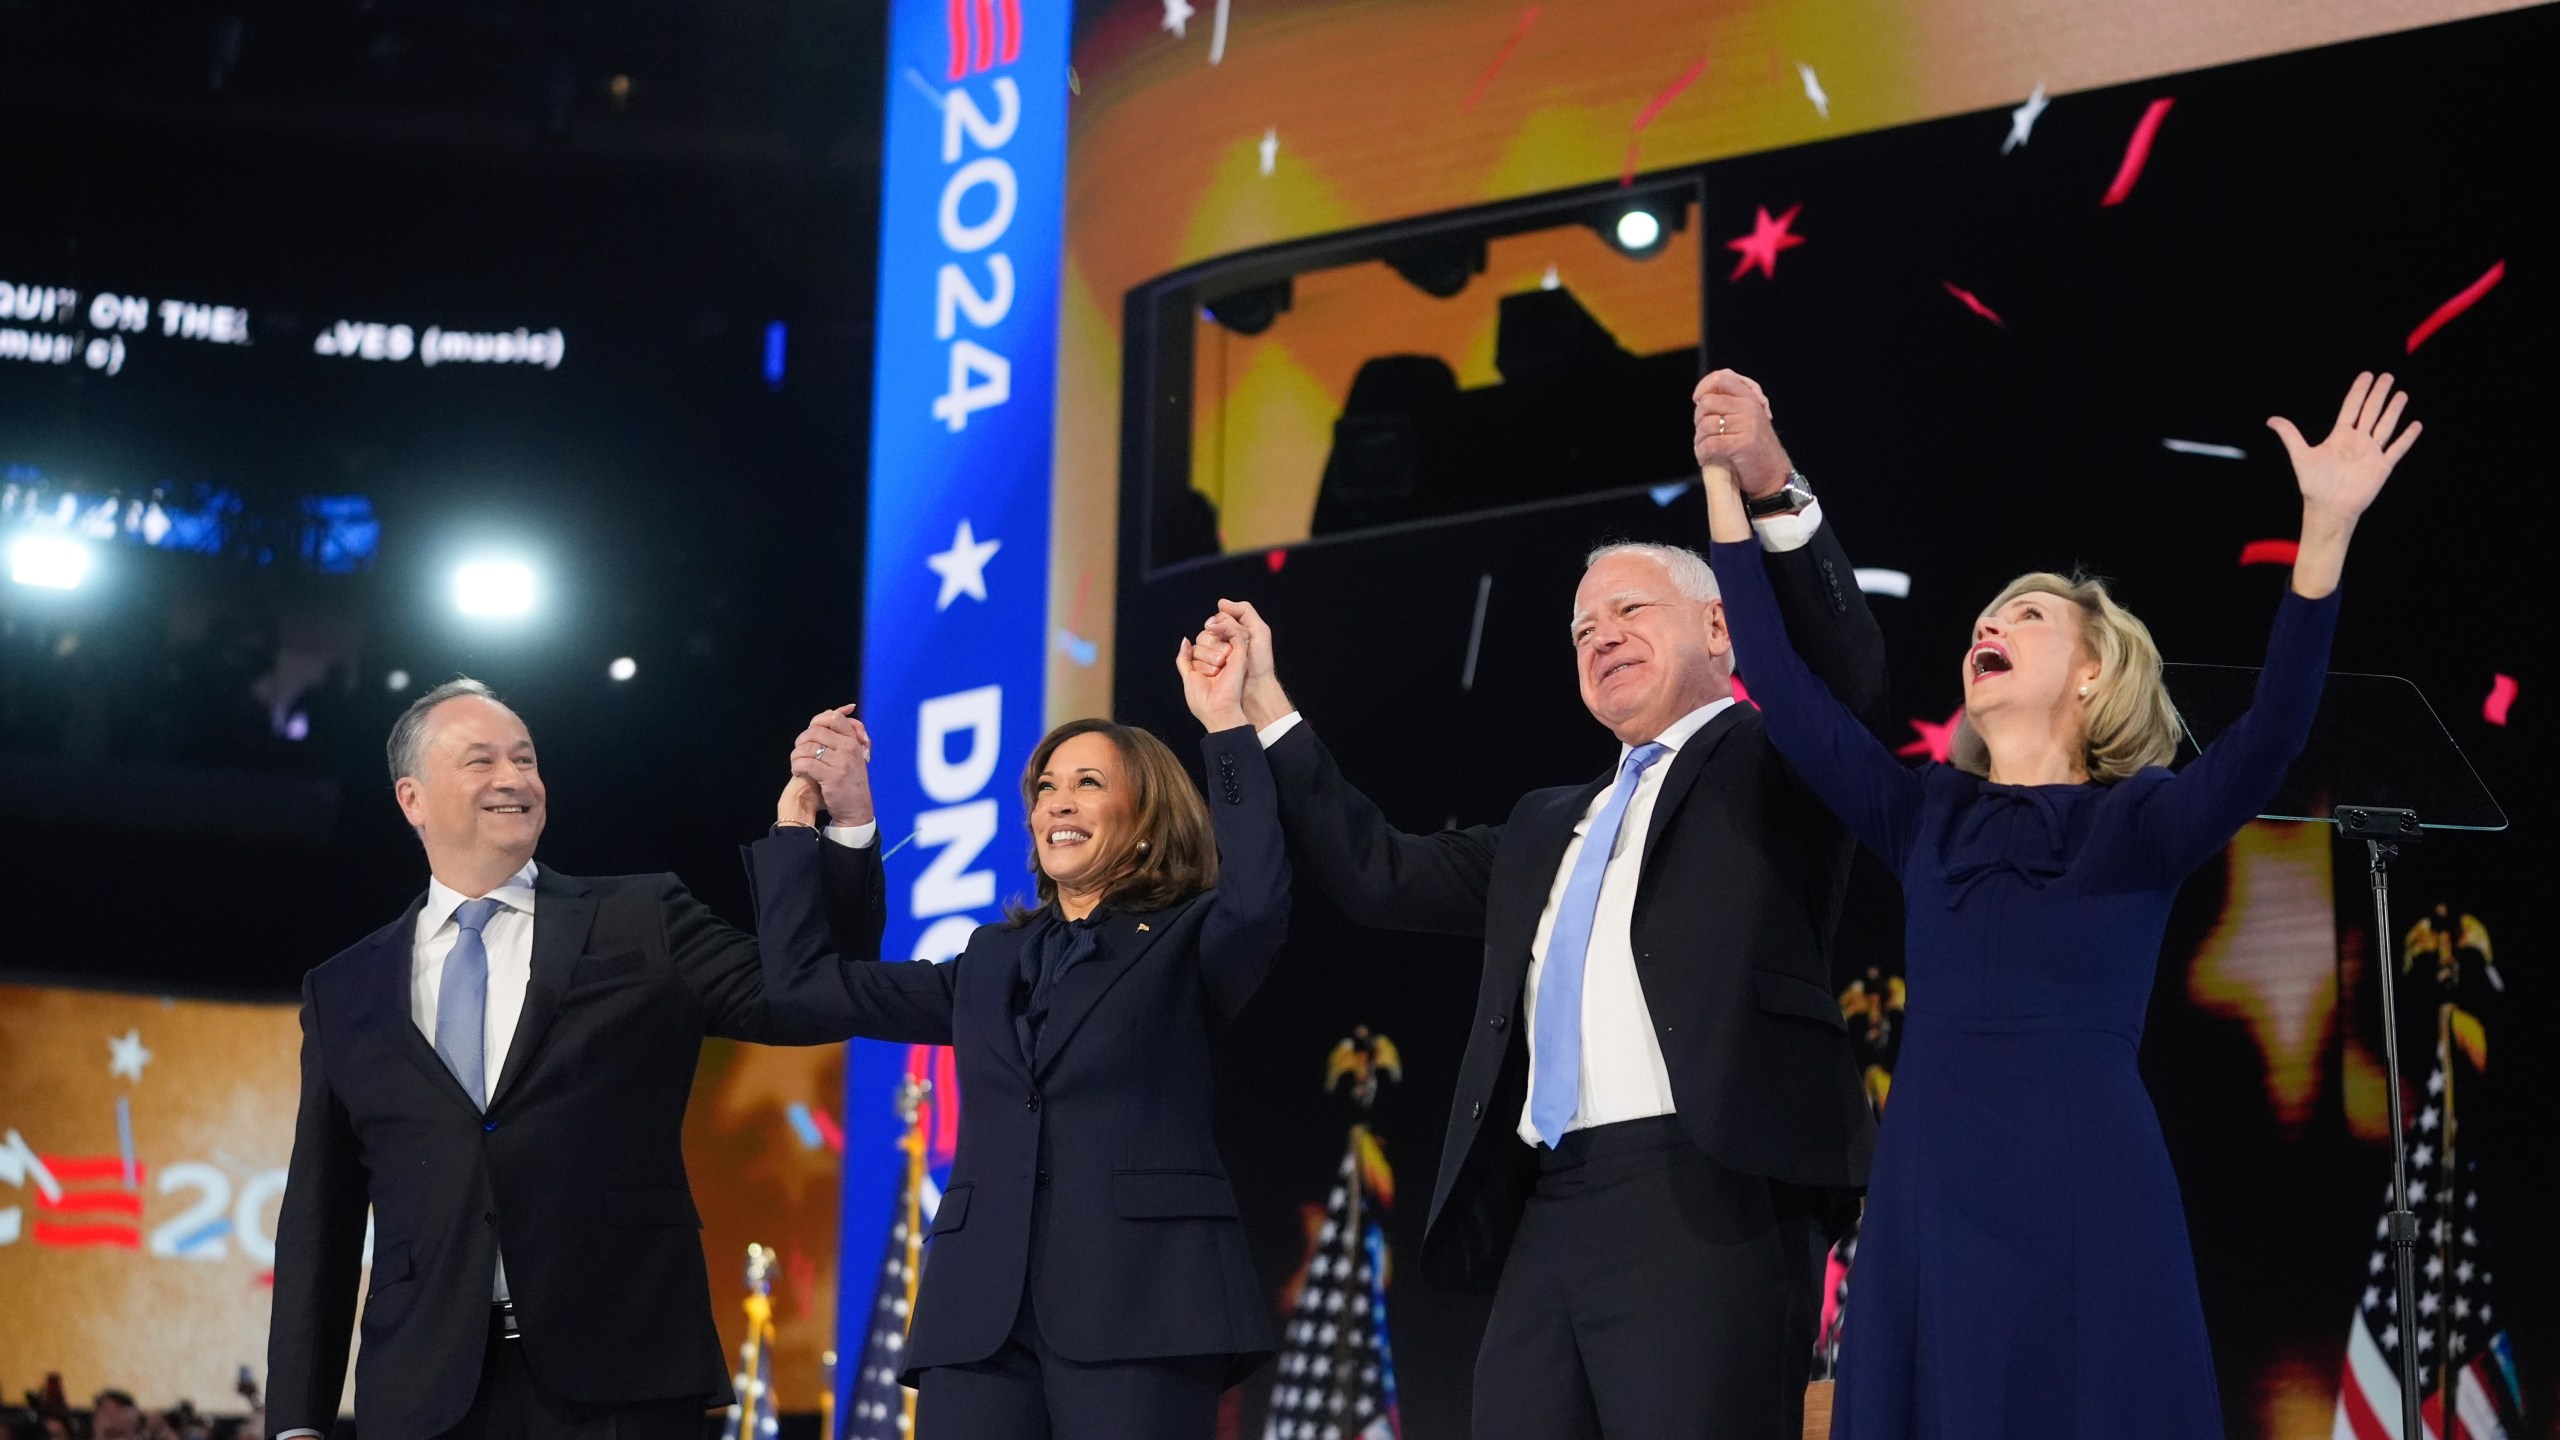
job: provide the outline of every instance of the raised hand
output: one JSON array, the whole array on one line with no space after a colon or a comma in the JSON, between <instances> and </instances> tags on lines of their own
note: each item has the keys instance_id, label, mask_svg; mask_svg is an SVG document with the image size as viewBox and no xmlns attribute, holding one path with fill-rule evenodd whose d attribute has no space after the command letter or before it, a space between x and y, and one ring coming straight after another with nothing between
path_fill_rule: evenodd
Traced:
<instances>
[{"instance_id":1,"label":"raised hand","mask_svg":"<svg viewBox=\"0 0 2560 1440\"><path fill-rule=\"evenodd\" d=\"M872 822L876 816L866 768L872 749L865 726L852 715L857 706L847 705L818 712L795 740L791 753L791 773L812 783L835 825L858 825Z\"/></svg>"},{"instance_id":2,"label":"raised hand","mask_svg":"<svg viewBox=\"0 0 2560 1440\"><path fill-rule=\"evenodd\" d=\"M1186 638L1180 643L1176 660L1187 706L1204 727L1213 732L1246 725L1242 703L1249 663L1235 663L1241 658L1231 648L1227 663L1213 668L1197 663L1194 640ZM1249 651L1250 638L1241 638L1236 643Z\"/></svg>"},{"instance_id":3,"label":"raised hand","mask_svg":"<svg viewBox=\"0 0 2560 1440\"><path fill-rule=\"evenodd\" d=\"M2392 394L2393 376L2359 373L2347 394L2331 432L2318 446L2309 445L2291 421L2273 416L2266 423L2282 440L2292 461L2304 503L2304 518L2291 587L2305 598L2322 599L2338 586L2355 525L2424 428L2414 421L2395 433L2408 399L2406 392Z\"/></svg>"},{"instance_id":4,"label":"raised hand","mask_svg":"<svg viewBox=\"0 0 2560 1440\"><path fill-rule=\"evenodd\" d=\"M1693 390L1693 452L1702 471L1723 468L1734 475L1745 495L1756 498L1772 494L1783 487L1794 467L1773 431L1773 409L1759 383L1730 369L1719 369L1702 378Z\"/></svg>"},{"instance_id":5,"label":"raised hand","mask_svg":"<svg viewBox=\"0 0 2560 1440\"><path fill-rule=\"evenodd\" d=\"M1243 706L1247 720L1258 728L1266 727L1295 709L1277 681L1272 630L1250 602L1220 600L1218 613L1209 619L1194 644L1194 655L1213 668L1222 667L1238 656L1246 666Z\"/></svg>"},{"instance_id":6,"label":"raised hand","mask_svg":"<svg viewBox=\"0 0 2560 1440\"><path fill-rule=\"evenodd\" d=\"M817 786L808 778L795 774L787 782L777 802L777 824L817 827L820 797Z\"/></svg>"},{"instance_id":7,"label":"raised hand","mask_svg":"<svg viewBox=\"0 0 2560 1440\"><path fill-rule=\"evenodd\" d=\"M2370 505L2400 459L2408 452L2424 427L2414 420L2394 436L2409 397L2406 391L2393 394L2393 375L2362 372L2354 380L2342 404L2331 433L2316 446L2309 444L2291 420L2273 416L2266 422L2285 445L2307 508L2352 522Z\"/></svg>"}]
</instances>

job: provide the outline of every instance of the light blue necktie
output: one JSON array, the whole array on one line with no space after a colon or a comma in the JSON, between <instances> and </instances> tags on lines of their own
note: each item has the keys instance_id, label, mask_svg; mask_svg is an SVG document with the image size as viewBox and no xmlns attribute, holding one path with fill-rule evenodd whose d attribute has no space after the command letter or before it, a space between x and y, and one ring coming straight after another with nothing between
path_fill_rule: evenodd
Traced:
<instances>
[{"instance_id":1,"label":"light blue necktie","mask_svg":"<svg viewBox=\"0 0 2560 1440\"><path fill-rule=\"evenodd\" d=\"M442 965L436 1013L435 1049L476 1106L485 1110L485 1021L489 963L482 931L501 904L491 897L465 901L454 914L461 931Z\"/></svg>"},{"instance_id":2,"label":"light blue necktie","mask_svg":"<svg viewBox=\"0 0 2560 1440\"><path fill-rule=\"evenodd\" d=\"M1626 811L1646 769L1670 751L1664 744L1651 743L1632 749L1624 759L1617 782L1586 833L1559 906L1535 996L1534 1061L1530 1118L1537 1135L1551 1148L1558 1144L1579 1108L1582 1000L1587 954L1604 876Z\"/></svg>"}]
</instances>

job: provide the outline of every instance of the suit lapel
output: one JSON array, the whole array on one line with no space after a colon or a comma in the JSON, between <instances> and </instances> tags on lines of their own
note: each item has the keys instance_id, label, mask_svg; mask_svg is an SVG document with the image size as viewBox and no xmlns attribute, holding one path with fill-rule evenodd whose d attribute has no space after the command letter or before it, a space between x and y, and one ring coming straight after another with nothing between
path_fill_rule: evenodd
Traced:
<instances>
[{"instance_id":1,"label":"suit lapel","mask_svg":"<svg viewBox=\"0 0 2560 1440\"><path fill-rule=\"evenodd\" d=\"M1555 879L1578 826L1596 796L1612 782L1616 773L1612 770L1578 790L1557 793L1538 810L1513 826L1522 847L1521 884L1497 892L1504 901L1501 925L1488 951L1488 959L1508 966L1525 978L1538 923L1548 903Z\"/></svg>"},{"instance_id":2,"label":"suit lapel","mask_svg":"<svg viewBox=\"0 0 2560 1440\"><path fill-rule=\"evenodd\" d=\"M1651 812L1640 862L1639 883L1650 874L1659 838L1688 795L1711 757L1741 724L1746 707L1737 701L1702 727L1680 749L1673 758Z\"/></svg>"},{"instance_id":3,"label":"suit lapel","mask_svg":"<svg viewBox=\"0 0 2560 1440\"><path fill-rule=\"evenodd\" d=\"M394 1051L420 1071L430 1088L476 1114L479 1110L434 1049L431 1041L419 1030L412 1006L412 982L417 920L425 899L423 893L394 925L378 933L361 967L368 995L368 1024L378 1028Z\"/></svg>"},{"instance_id":4,"label":"suit lapel","mask_svg":"<svg viewBox=\"0 0 2560 1440\"><path fill-rule=\"evenodd\" d=\"M503 1070L489 1093L492 1109L529 1066L543 1037L559 1009L593 921L596 903L584 882L538 866L529 977L524 1001Z\"/></svg>"},{"instance_id":5,"label":"suit lapel","mask_svg":"<svg viewBox=\"0 0 2560 1440\"><path fill-rule=\"evenodd\" d=\"M1071 1037L1115 983L1171 928L1167 921L1170 912L1122 913L1113 914L1101 924L1096 956L1073 969L1058 981L1050 1012L1040 1031L1038 1055L1033 1062L1033 1075L1044 1074Z\"/></svg>"},{"instance_id":6,"label":"suit lapel","mask_svg":"<svg viewBox=\"0 0 2560 1440\"><path fill-rule=\"evenodd\" d=\"M984 927L980 933L994 935L988 948L958 976L960 985L975 987L960 1009L975 1010L992 1017L987 1024L999 1056L1027 1078L1033 1073L1030 1057L1024 1055L1012 1005L1015 984L1018 980L1022 946L1028 943L1030 931L1028 926L1012 928Z\"/></svg>"}]
</instances>

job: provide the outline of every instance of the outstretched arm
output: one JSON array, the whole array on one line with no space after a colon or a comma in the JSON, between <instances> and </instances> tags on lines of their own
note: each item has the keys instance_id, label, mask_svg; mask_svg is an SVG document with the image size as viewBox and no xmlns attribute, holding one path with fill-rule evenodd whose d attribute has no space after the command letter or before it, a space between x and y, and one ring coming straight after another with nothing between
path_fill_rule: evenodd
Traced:
<instances>
[{"instance_id":1,"label":"outstretched arm","mask_svg":"<svg viewBox=\"0 0 2560 1440\"><path fill-rule=\"evenodd\" d=\"M1240 665L1246 672L1239 705L1247 722L1256 727L1277 787L1279 817L1293 861L1353 922L1378 928L1480 936L1499 827L1480 826L1416 835L1396 830L1368 798L1346 783L1326 747L1304 726L1275 676L1271 629L1251 604L1225 600L1192 645L1191 662L1207 672Z\"/></svg>"},{"instance_id":2,"label":"outstretched arm","mask_svg":"<svg viewBox=\"0 0 2560 1440\"><path fill-rule=\"evenodd\" d=\"M2138 830L2156 873L2167 880L2182 877L2218 849L2269 800L2306 740L2323 689L2345 555L2356 525L2422 430L2415 421L2399 429L2408 394L2393 394L2393 377L2368 373L2356 376L2330 434L2316 446L2307 443L2293 423L2279 416L2268 421L2287 447L2305 505L2300 545L2289 592L2281 603L2252 707L2178 776L2158 786L2143 805Z\"/></svg>"},{"instance_id":3,"label":"outstretched arm","mask_svg":"<svg viewBox=\"0 0 2560 1440\"><path fill-rule=\"evenodd\" d=\"M1240 661L1219 666L1196 663L1193 641L1184 640L1175 662L1188 707L1206 730L1202 743L1207 798L1218 855L1218 880L1208 899L1199 944L1204 985L1221 1014L1230 1018L1240 1011L1261 983L1285 937L1290 905L1290 868L1270 769L1255 731L1243 715L1242 696L1250 667ZM1250 637L1238 637L1237 643L1250 647Z\"/></svg>"},{"instance_id":4,"label":"outstretched arm","mask_svg":"<svg viewBox=\"0 0 2560 1440\"><path fill-rule=\"evenodd\" d=\"M1771 738L1801 779L1873 850L1898 872L1920 815L1924 783L1920 774L1903 766L1801 656L1792 640L1792 618L1783 614L1731 469L1712 461L1704 465L1713 544L1713 562L1738 658L1747 662L1751 697L1760 709Z\"/></svg>"},{"instance_id":5,"label":"outstretched arm","mask_svg":"<svg viewBox=\"0 0 2560 1440\"><path fill-rule=\"evenodd\" d=\"M745 849L755 901L765 1007L773 1027L798 1043L861 1037L913 1043L952 1043L952 988L957 964L918 961L878 963L878 949L848 957L831 944L821 877L822 847L834 848L804 822L787 822ZM877 845L865 848L868 881L876 890L882 879Z\"/></svg>"}]
</instances>

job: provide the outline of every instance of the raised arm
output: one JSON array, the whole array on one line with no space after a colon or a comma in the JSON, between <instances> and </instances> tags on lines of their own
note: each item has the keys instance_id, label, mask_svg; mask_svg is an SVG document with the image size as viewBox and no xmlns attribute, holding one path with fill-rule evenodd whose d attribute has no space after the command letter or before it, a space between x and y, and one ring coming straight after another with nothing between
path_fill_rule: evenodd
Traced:
<instances>
[{"instance_id":1,"label":"raised arm","mask_svg":"<svg viewBox=\"0 0 2560 1440\"><path fill-rule=\"evenodd\" d=\"M1354 922L1377 928L1481 937L1492 862L1502 834L1499 826L1477 826L1417 835L1396 830L1369 799L1347 783L1326 747L1309 730L1275 678L1270 627L1250 603L1224 600L1194 644L1193 664L1211 668L1238 662L1247 668L1241 708L1248 723L1255 725L1277 786L1280 823L1294 864Z\"/></svg>"},{"instance_id":2,"label":"raised arm","mask_svg":"<svg viewBox=\"0 0 2560 1440\"><path fill-rule=\"evenodd\" d=\"M824 848L836 848L806 822L783 823L745 849L755 901L765 1007L775 1028L797 1043L860 1037L912 1043L952 1043L952 988L957 965L917 961L881 963L878 949L850 956L831 946L821 872ZM877 844L861 849L871 885L883 884Z\"/></svg>"},{"instance_id":3,"label":"raised arm","mask_svg":"<svg viewBox=\"0 0 2560 1440\"><path fill-rule=\"evenodd\" d=\"M2137 831L2159 875L2180 878L2227 842L2271 797L2308 736L2325 680L2345 556L2358 522L2423 429L2416 421L2400 428L2407 392L2394 395L2391 375L2358 374L2327 437L2314 447L2288 419L2267 421L2286 446L2304 502L2301 540L2289 592L2281 603L2252 707L2183 771L2145 797Z\"/></svg>"},{"instance_id":4,"label":"raised arm","mask_svg":"<svg viewBox=\"0 0 2560 1440\"><path fill-rule=\"evenodd\" d=\"M1276 786L1255 731L1240 708L1246 666L1196 666L1191 641L1184 641L1176 662L1187 704L1206 730L1202 745L1208 804L1218 853L1218 880L1208 899L1199 942L1204 986L1222 1015L1234 1017L1258 988L1285 938L1290 909L1290 865L1278 815Z\"/></svg>"},{"instance_id":5,"label":"raised arm","mask_svg":"<svg viewBox=\"0 0 2560 1440\"><path fill-rule=\"evenodd\" d=\"M1903 766L1809 666L1792 641L1793 619L1784 613L1731 471L1719 462L1704 465L1712 538L1712 561L1739 659L1745 664L1751 697L1762 713L1770 737L1807 786L1873 850L1899 872L1917 824L1923 796L1923 776Z\"/></svg>"}]
</instances>

